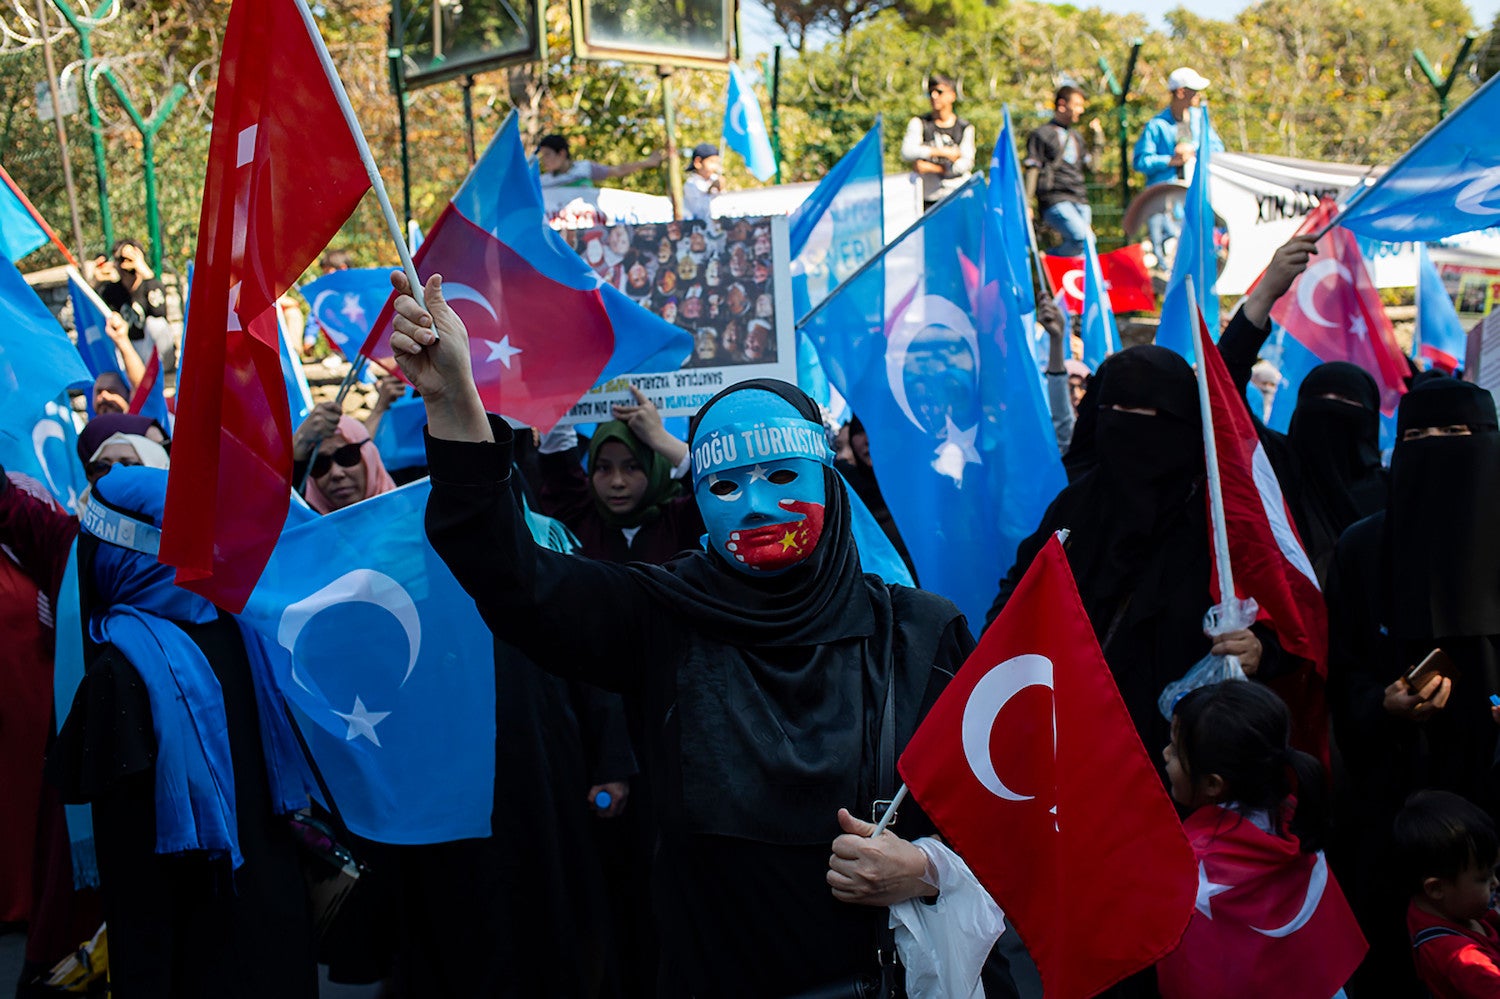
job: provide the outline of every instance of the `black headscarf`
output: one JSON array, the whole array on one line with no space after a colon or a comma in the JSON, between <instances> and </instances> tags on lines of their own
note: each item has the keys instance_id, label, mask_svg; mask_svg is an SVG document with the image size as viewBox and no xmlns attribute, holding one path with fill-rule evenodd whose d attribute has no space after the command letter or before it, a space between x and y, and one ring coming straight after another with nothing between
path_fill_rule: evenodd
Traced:
<instances>
[{"instance_id":1,"label":"black headscarf","mask_svg":"<svg viewBox=\"0 0 1500 999\"><path fill-rule=\"evenodd\" d=\"M879 738L880 710L895 656L926 656L956 612L942 622L894 621L891 592L877 577L863 575L851 530L848 502L840 476L825 465L826 518L818 545L806 562L774 578L753 577L731 567L716 551L692 553L660 566L638 566L649 589L674 615L714 644L691 653L678 672L676 715L680 730L684 815L690 831L780 843L823 843L836 834L837 807L867 802L872 788L861 762L873 760ZM699 412L706 413L727 393L761 389L788 401L807 420L819 422L819 410L806 394L782 381L759 379L738 384L714 396ZM922 687L897 690L902 704L921 698Z\"/></svg>"},{"instance_id":2,"label":"black headscarf","mask_svg":"<svg viewBox=\"0 0 1500 999\"><path fill-rule=\"evenodd\" d=\"M1423 382L1404 397L1398 411L1397 442L1393 451L1389 505L1385 526L1393 589L1390 621L1393 636L1407 640L1500 635L1500 441L1494 400L1488 391L1470 383L1448 378ZM1467 425L1469 436L1432 436L1409 441L1401 439L1408 429Z\"/></svg>"},{"instance_id":3,"label":"black headscarf","mask_svg":"<svg viewBox=\"0 0 1500 999\"><path fill-rule=\"evenodd\" d=\"M1323 519L1319 529L1328 534L1328 549L1351 523L1384 509L1388 485L1380 460L1379 431L1379 390L1370 374L1355 364L1340 361L1321 364L1310 371L1301 384L1287 435L1299 460L1300 471L1308 505L1315 508L1304 513Z\"/></svg>"},{"instance_id":4,"label":"black headscarf","mask_svg":"<svg viewBox=\"0 0 1500 999\"><path fill-rule=\"evenodd\" d=\"M1116 605L1163 533L1177 524L1184 504L1193 497L1204 470L1201 418L1195 376L1184 358L1169 349L1147 344L1116 353L1099 369L1108 379L1089 390L1096 398L1091 446L1095 452L1093 468L1060 495L1057 503L1071 505L1069 528L1073 530L1068 554L1092 617ZM1114 406L1156 410L1155 416L1114 410Z\"/></svg>"},{"instance_id":5,"label":"black headscarf","mask_svg":"<svg viewBox=\"0 0 1500 999\"><path fill-rule=\"evenodd\" d=\"M152 426L160 427L154 419L142 415L118 413L110 413L93 417L78 435L77 446L80 461L86 464L107 438L117 433L140 436L144 436Z\"/></svg>"}]
</instances>

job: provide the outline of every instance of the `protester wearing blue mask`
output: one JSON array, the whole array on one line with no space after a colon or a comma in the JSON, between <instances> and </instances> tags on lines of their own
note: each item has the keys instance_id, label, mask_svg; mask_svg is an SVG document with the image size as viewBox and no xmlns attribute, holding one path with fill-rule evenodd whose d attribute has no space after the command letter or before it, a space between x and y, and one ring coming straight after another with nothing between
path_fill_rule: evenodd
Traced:
<instances>
[{"instance_id":1,"label":"protester wearing blue mask","mask_svg":"<svg viewBox=\"0 0 1500 999\"><path fill-rule=\"evenodd\" d=\"M900 830L872 838L872 815L900 784L893 763L928 707L974 646L967 624L949 600L865 576L850 528L850 507L811 398L788 384L763 379L729 387L703 405L690 436L695 491L707 530L704 547L660 566L611 564L546 552L534 544L508 489L513 438L505 422L485 414L470 375L467 333L433 278L425 290L426 308L400 293L392 348L427 406L432 492L427 511L428 536L496 633L548 670L624 692L643 714L642 768L656 791L658 836L653 888L664 947L659 995L747 996L857 993L880 979L889 905L932 894L925 848L911 839L933 831L929 819L910 803L902 808ZM1001 961L984 982L990 997L1016 994Z\"/></svg>"},{"instance_id":2,"label":"protester wearing blue mask","mask_svg":"<svg viewBox=\"0 0 1500 999\"><path fill-rule=\"evenodd\" d=\"M59 653L59 691L77 687L50 763L68 801L92 804L92 831L70 827L75 856L95 852L109 938L111 989L115 997L317 996L312 920L292 832L280 816L307 805L313 782L271 676L273 649L202 598L172 585L172 569L156 561L168 473L154 468L116 466L97 480L80 521L78 584L86 671L75 677Z\"/></svg>"}]
</instances>

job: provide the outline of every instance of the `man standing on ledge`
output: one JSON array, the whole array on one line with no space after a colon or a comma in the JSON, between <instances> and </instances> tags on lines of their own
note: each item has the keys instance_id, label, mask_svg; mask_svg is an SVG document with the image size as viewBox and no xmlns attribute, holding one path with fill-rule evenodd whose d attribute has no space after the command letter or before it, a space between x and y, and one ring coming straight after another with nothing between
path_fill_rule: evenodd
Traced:
<instances>
[{"instance_id":1,"label":"man standing on ledge","mask_svg":"<svg viewBox=\"0 0 1500 999\"><path fill-rule=\"evenodd\" d=\"M1167 86L1171 96L1169 105L1148 122L1134 148L1133 165L1135 170L1144 174L1147 187L1176 180L1191 181L1201 131L1205 126L1209 128L1208 141L1213 152L1223 151L1224 145L1201 110L1202 93L1211 82L1191 68L1181 67L1169 74ZM1148 232L1160 268L1166 269L1165 242L1179 236L1181 226L1173 211L1162 211L1147 219Z\"/></svg>"},{"instance_id":2,"label":"man standing on ledge","mask_svg":"<svg viewBox=\"0 0 1500 999\"><path fill-rule=\"evenodd\" d=\"M711 143L701 143L693 149L691 156L691 170L684 183L684 218L692 220L711 220L711 198L722 191L722 181L720 171L722 161L718 147Z\"/></svg>"},{"instance_id":3,"label":"man standing on ledge","mask_svg":"<svg viewBox=\"0 0 1500 999\"><path fill-rule=\"evenodd\" d=\"M932 109L928 114L910 119L900 152L904 160L911 163L922 182L924 210L929 210L950 192L960 187L969 178L975 160L975 133L972 124L957 116L953 109L957 100L956 81L945 73L932 72L929 77L929 97Z\"/></svg>"},{"instance_id":4,"label":"man standing on ledge","mask_svg":"<svg viewBox=\"0 0 1500 999\"><path fill-rule=\"evenodd\" d=\"M1063 256L1080 257L1091 232L1091 211L1086 190L1086 171L1090 171L1103 143L1102 127L1097 119L1090 120L1090 140L1087 145L1075 127L1086 113L1087 103L1082 91L1071 85L1057 89L1054 99L1055 114L1051 122L1034 130L1028 137L1024 165L1028 195L1036 195L1041 220L1063 239L1051 252Z\"/></svg>"},{"instance_id":5,"label":"man standing on ledge","mask_svg":"<svg viewBox=\"0 0 1500 999\"><path fill-rule=\"evenodd\" d=\"M559 134L549 134L538 142L537 157L540 173L540 184L543 189L558 187L584 187L595 186L603 180L621 178L644 169L655 168L661 164L663 156L659 149L642 160L611 166L584 160L573 160L570 155L568 139Z\"/></svg>"}]
</instances>

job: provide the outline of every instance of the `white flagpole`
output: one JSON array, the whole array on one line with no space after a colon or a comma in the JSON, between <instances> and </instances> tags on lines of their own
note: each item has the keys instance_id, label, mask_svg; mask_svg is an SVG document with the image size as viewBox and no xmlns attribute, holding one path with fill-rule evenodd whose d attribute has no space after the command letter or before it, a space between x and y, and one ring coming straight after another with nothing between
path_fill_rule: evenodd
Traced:
<instances>
[{"instance_id":1,"label":"white flagpole","mask_svg":"<svg viewBox=\"0 0 1500 999\"><path fill-rule=\"evenodd\" d=\"M908 787L904 782L894 798L881 817L869 838L878 838L896 816L898 810L908 794Z\"/></svg>"},{"instance_id":2,"label":"white flagpole","mask_svg":"<svg viewBox=\"0 0 1500 999\"><path fill-rule=\"evenodd\" d=\"M413 295L420 304L423 300L422 287L409 252L402 226L399 222L384 185L382 178L354 112L345 88L334 66L324 41L305 0L294 0L351 134L356 143L361 160L377 198Z\"/></svg>"},{"instance_id":3,"label":"white flagpole","mask_svg":"<svg viewBox=\"0 0 1500 999\"><path fill-rule=\"evenodd\" d=\"M1227 536L1227 526L1223 503L1222 488L1206 370L1205 352L1216 347L1203 336L1203 325L1198 308L1192 279L1189 275L1186 280L1197 360L1196 369L1210 499L1214 549L1221 604L1228 604L1236 599Z\"/></svg>"}]
</instances>

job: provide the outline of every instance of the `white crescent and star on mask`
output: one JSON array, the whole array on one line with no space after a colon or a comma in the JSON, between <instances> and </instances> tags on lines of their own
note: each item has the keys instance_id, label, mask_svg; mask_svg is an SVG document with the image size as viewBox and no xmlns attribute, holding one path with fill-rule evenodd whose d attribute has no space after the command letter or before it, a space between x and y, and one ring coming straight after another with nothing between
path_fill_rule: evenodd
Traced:
<instances>
[{"instance_id":1,"label":"white crescent and star on mask","mask_svg":"<svg viewBox=\"0 0 1500 999\"><path fill-rule=\"evenodd\" d=\"M1300 910L1287 922L1281 926L1270 929L1249 927L1256 933L1269 938L1278 939L1292 935L1306 926L1312 919L1320 905L1328 883L1329 874L1325 855L1320 850L1309 876L1308 886ZM1234 889L1236 885L1216 883L1208 878L1204 864L1200 861L1198 871L1198 886L1195 906L1197 910L1210 920L1214 919L1211 902L1215 896Z\"/></svg>"},{"instance_id":2,"label":"white crescent and star on mask","mask_svg":"<svg viewBox=\"0 0 1500 999\"><path fill-rule=\"evenodd\" d=\"M889 389L897 405L910 422L925 433L932 433L917 417L910 403L905 383L905 367L911 346L923 332L933 327L946 328L956 333L969 349L974 359L975 377L979 377L980 353L977 332L965 311L948 299L935 295L924 295L911 302L893 324L888 339L885 357ZM966 428L959 427L950 415L945 416L945 427L939 432L942 442L934 450L933 468L962 487L965 470L968 464L982 464L982 457L976 445L979 424Z\"/></svg>"},{"instance_id":3,"label":"white crescent and star on mask","mask_svg":"<svg viewBox=\"0 0 1500 999\"><path fill-rule=\"evenodd\" d=\"M971 691L962 716L961 733L965 758L974 776L986 790L1002 800L1014 802L1032 801L1036 796L1019 793L1007 786L998 774L990 749L991 734L999 715L1010 701L1023 690L1036 686L1053 690L1054 663L1045 656L1029 653L1010 658L993 667L982 676ZM1053 744L1055 753L1057 728L1053 714ZM1056 816L1056 804L1049 810Z\"/></svg>"},{"instance_id":4,"label":"white crescent and star on mask","mask_svg":"<svg viewBox=\"0 0 1500 999\"><path fill-rule=\"evenodd\" d=\"M298 638L318 613L335 604L366 603L382 608L396 618L407 637L409 653L408 666L397 689L405 686L415 670L421 647L421 621L416 605L405 588L389 576L371 569L357 569L339 577L308 596L286 607L278 624L277 643L293 655L291 678L300 689L316 697L322 697L321 693L313 689L299 672L295 652ZM329 711L347 723L346 741L364 737L379 748L380 742L374 727L390 715L391 711L372 712L368 709L357 694L351 712L344 713L330 707Z\"/></svg>"}]
</instances>

